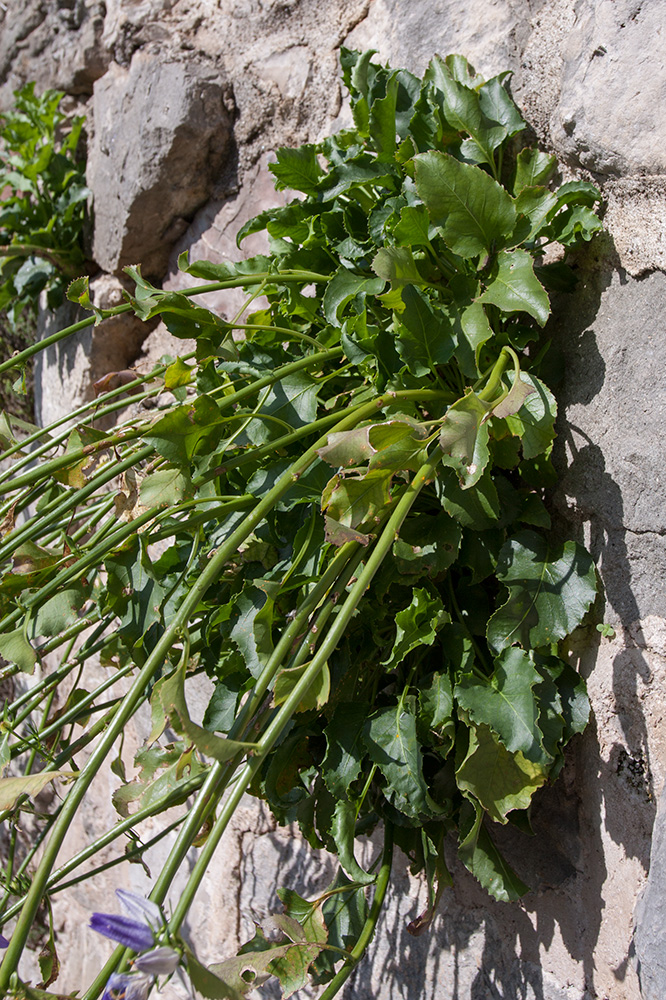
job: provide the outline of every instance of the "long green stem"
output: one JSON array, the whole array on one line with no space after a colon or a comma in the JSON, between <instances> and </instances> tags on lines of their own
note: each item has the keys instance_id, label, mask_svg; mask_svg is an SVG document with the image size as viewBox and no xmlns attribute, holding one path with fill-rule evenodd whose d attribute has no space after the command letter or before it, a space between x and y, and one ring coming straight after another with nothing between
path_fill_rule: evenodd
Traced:
<instances>
[{"instance_id":1,"label":"long green stem","mask_svg":"<svg viewBox=\"0 0 666 1000\"><path fill-rule=\"evenodd\" d=\"M185 917L216 848L246 790L268 754L290 721L292 716L336 648L363 595L393 544L401 526L424 485L431 479L440 458L439 452L422 466L401 497L373 549L362 572L358 576L327 635L305 672L270 723L239 775L233 791L226 801L193 869L192 874L178 902L169 925L175 933ZM92 995L86 994L84 1000L92 1000Z\"/></svg>"},{"instance_id":2,"label":"long green stem","mask_svg":"<svg viewBox=\"0 0 666 1000\"><path fill-rule=\"evenodd\" d=\"M317 457L318 449L326 443L326 436L319 439L280 477L275 485L212 556L200 577L193 585L174 617L172 622L156 645L115 714L113 719L68 794L44 851L43 857L36 871L13 935L0 967L0 991L7 988L11 976L17 966L57 856L80 803L110 750L145 695L146 686L163 663L180 629L184 626L212 583L218 578L229 559L301 474L305 472ZM363 408L338 422L339 432L354 426L364 413ZM368 414L376 412L377 405L375 401L365 408Z\"/></svg>"},{"instance_id":3,"label":"long green stem","mask_svg":"<svg viewBox=\"0 0 666 1000\"><path fill-rule=\"evenodd\" d=\"M375 932L376 926L383 907L390 880L393 856L393 827L388 821L385 826L384 845L381 864L375 885L375 891L369 913L358 939L352 950L348 961L336 974L319 998L319 1000L333 1000L348 979L363 956Z\"/></svg>"}]
</instances>

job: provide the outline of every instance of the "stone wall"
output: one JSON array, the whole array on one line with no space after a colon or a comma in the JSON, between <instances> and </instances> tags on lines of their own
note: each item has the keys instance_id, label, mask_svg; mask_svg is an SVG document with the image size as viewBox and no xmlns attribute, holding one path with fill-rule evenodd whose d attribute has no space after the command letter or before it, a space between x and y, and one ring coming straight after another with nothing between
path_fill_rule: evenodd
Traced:
<instances>
[{"instance_id":1,"label":"stone wall","mask_svg":"<svg viewBox=\"0 0 666 1000\"><path fill-rule=\"evenodd\" d=\"M208 0L29 0L0 6L0 103L11 101L11 90L27 79L66 90L90 115L89 181L95 197L94 257L112 274L127 262L143 261L148 272L177 288L184 280L175 267L178 251L218 261L235 254L234 234L244 220L280 200L266 166L275 147L314 140L346 120L336 56L340 45L377 49L381 59L420 73L434 53L462 52L485 76L512 69L512 92L542 147L559 155L565 176L592 179L604 192L606 233L579 259L579 290L556 304L551 330L566 359L559 394L562 415L557 460L563 473L553 501L560 523L591 547L606 589L604 618L618 630L613 640L582 633L570 653L588 679L595 722L572 746L560 782L535 798L533 841L503 829L503 850L533 890L517 905L493 903L451 857L455 881L429 934L413 939L405 926L422 909L423 886L398 865L383 930L343 994L349 1000L640 1000L661 1000L666 994L663 902L666 896L666 820L658 804L666 775L666 565L665 434L666 302L666 5L655 0ZM251 931L251 919L276 906L276 883L314 893L330 876L330 865L248 803L239 813L192 911L188 929L204 960L227 956ZM77 888L57 911L64 989L86 984L101 962L99 941L80 929L91 908L109 908L108 882ZM112 775L84 820L83 839L105 826ZM77 344L77 378L83 394L101 355ZM166 335L158 328L144 344L146 360L163 353ZM52 400L59 388L58 360L41 374ZM208 304L230 315L235 299L221 294ZM135 865L129 876L142 891L146 881ZM148 861L158 869L166 846ZM140 348L127 334L128 354Z\"/></svg>"}]
</instances>

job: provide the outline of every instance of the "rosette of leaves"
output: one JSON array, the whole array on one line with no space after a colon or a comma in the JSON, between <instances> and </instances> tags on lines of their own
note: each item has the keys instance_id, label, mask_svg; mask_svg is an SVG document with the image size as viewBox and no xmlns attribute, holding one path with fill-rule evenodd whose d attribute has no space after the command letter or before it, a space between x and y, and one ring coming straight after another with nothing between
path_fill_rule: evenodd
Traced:
<instances>
[{"instance_id":1,"label":"rosette of leaves","mask_svg":"<svg viewBox=\"0 0 666 1000\"><path fill-rule=\"evenodd\" d=\"M8 309L10 317L15 320L26 305L35 305L41 292L47 290L49 307L54 308L62 301L67 284L86 269L82 241L89 191L85 183L85 161L79 150L84 117L67 117L60 109L63 93L51 90L36 95L34 82L15 92L15 106L0 116L0 267L0 309Z\"/></svg>"},{"instance_id":2,"label":"rosette of leaves","mask_svg":"<svg viewBox=\"0 0 666 1000\"><path fill-rule=\"evenodd\" d=\"M176 934L217 842L246 789L266 800L281 823L297 821L310 845L332 850L342 866L335 884L312 904L291 895L273 956L264 929L230 962L197 972L197 989L212 997L242 994L274 972L288 993L311 971L332 995L359 956L379 913L364 897L376 880L378 902L386 888L393 839L428 876L430 903L411 929L425 929L449 878L443 844L449 836L462 861L496 899L516 900L527 888L503 860L493 841L493 824L527 823L533 794L558 774L567 742L585 727L589 709L584 683L560 652L560 643L583 620L597 592L593 561L578 543L552 538L544 491L551 483L556 400L547 385L549 291L572 283L567 254L601 227L593 210L600 193L585 181L556 186L554 157L520 145L525 125L500 76L485 82L460 56L433 59L422 80L343 49L343 70L355 126L318 144L276 151L275 186L300 193L289 205L263 212L238 233L268 232L268 253L236 264L180 261L190 275L209 283L183 293L155 288L129 267L137 288L125 307L147 321L159 315L176 337L197 339L196 355L168 362L146 379L111 374L98 401L77 411L75 429L50 428L41 465L0 483L6 495L0 656L28 672L46 651L63 648L62 677L95 655L134 681L128 693L112 701L79 685L56 720L44 719L27 744L7 736L6 759L39 747L50 777L62 774L86 740L105 730L99 745L73 785L48 843L64 838L72 813L133 712L149 697L154 748L140 751L138 776L127 783L121 762L113 764L122 784L114 796L124 829L204 788L182 819L181 835L152 896L159 904L192 842L204 846L168 926ZM169 389L175 402L156 413L139 409L123 426L105 434L90 424L91 411L105 415L126 404L119 394L130 389L136 403ZM229 323L191 300L200 290L246 287L246 309ZM356 856L356 838L381 823L388 834L379 874L365 871ZM201 726L188 716L185 681L205 671L216 686ZM46 856L21 907L29 916L60 874L50 874ZM3 805L14 817L31 791L13 786ZM85 278L72 285L69 297L91 310ZM14 936L0 970L0 988L15 963ZM40 511L25 523L15 521L38 491ZM6 730L15 734L24 707L7 708ZM77 740L63 726L74 718L89 727ZM233 775L235 781L216 818L213 811ZM559 247L559 259L545 263L545 247ZM21 451L5 428L9 453ZM168 724L178 741L164 744Z\"/></svg>"}]
</instances>

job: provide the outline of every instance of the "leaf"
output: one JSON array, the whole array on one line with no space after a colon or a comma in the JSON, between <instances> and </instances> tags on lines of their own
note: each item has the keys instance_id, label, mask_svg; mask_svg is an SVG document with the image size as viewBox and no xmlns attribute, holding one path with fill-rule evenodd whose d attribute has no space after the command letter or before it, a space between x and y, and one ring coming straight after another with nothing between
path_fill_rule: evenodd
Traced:
<instances>
[{"instance_id":1,"label":"leaf","mask_svg":"<svg viewBox=\"0 0 666 1000\"><path fill-rule=\"evenodd\" d=\"M367 546L373 536L364 534L348 527L328 516L325 516L325 538L326 542L339 547L350 542L355 542Z\"/></svg>"},{"instance_id":2,"label":"leaf","mask_svg":"<svg viewBox=\"0 0 666 1000\"><path fill-rule=\"evenodd\" d=\"M514 195L518 195L524 188L547 184L556 169L557 163L556 157L533 148L527 148L520 151L516 159L516 174L513 186Z\"/></svg>"},{"instance_id":3,"label":"leaf","mask_svg":"<svg viewBox=\"0 0 666 1000\"><path fill-rule=\"evenodd\" d=\"M469 729L469 746L466 756L456 772L456 782L461 791L468 792L478 800L493 820L505 824L509 811L527 808L536 789L545 783L548 774L542 767L527 760L521 752L511 753L497 741L488 726L480 725Z\"/></svg>"},{"instance_id":4,"label":"leaf","mask_svg":"<svg viewBox=\"0 0 666 1000\"><path fill-rule=\"evenodd\" d=\"M57 593L38 607L30 622L30 627L33 638L37 636L57 636L70 625L77 621L82 608L86 601L90 587L84 585L81 581L77 581L64 587Z\"/></svg>"},{"instance_id":5,"label":"leaf","mask_svg":"<svg viewBox=\"0 0 666 1000\"><path fill-rule=\"evenodd\" d=\"M428 282L419 272L417 264L409 247L401 246L394 247L384 247L379 250L372 261L372 268L378 277L391 282L392 289L399 289L406 285L427 286Z\"/></svg>"},{"instance_id":6,"label":"leaf","mask_svg":"<svg viewBox=\"0 0 666 1000\"><path fill-rule=\"evenodd\" d=\"M207 968L201 964L188 946L183 944L184 953L186 959L188 975L195 990L208 1000L240 1000L253 985L245 982L238 973L237 978L240 982L240 989L224 981L223 976L227 962ZM215 969L222 969L221 976L216 974ZM230 962L237 962L233 958ZM250 962L247 967L252 967Z\"/></svg>"},{"instance_id":7,"label":"leaf","mask_svg":"<svg viewBox=\"0 0 666 1000\"><path fill-rule=\"evenodd\" d=\"M328 938L327 927L322 914L320 903L320 899L311 902L298 895L294 890L284 887L277 888L277 894L284 906L287 915L298 922L303 929L304 937L308 942L321 944L326 943Z\"/></svg>"},{"instance_id":8,"label":"leaf","mask_svg":"<svg viewBox=\"0 0 666 1000\"><path fill-rule=\"evenodd\" d=\"M330 434L326 445L318 451L320 458L335 468L350 467L356 467L363 464L375 454L375 449L370 443L369 436L370 424L344 432L337 432Z\"/></svg>"},{"instance_id":9,"label":"leaf","mask_svg":"<svg viewBox=\"0 0 666 1000\"><path fill-rule=\"evenodd\" d=\"M150 474L143 479L140 486L140 496L142 504L147 508L156 506L163 507L175 505L193 496L193 486L190 478L180 468L159 470Z\"/></svg>"},{"instance_id":10,"label":"leaf","mask_svg":"<svg viewBox=\"0 0 666 1000\"><path fill-rule=\"evenodd\" d=\"M443 739L447 750L453 746L455 735L455 723L452 716L453 708L453 697L451 681L448 673L435 672L432 676L430 683L427 687L421 687L419 698L420 709L419 720L427 729L437 734L438 738Z\"/></svg>"},{"instance_id":11,"label":"leaf","mask_svg":"<svg viewBox=\"0 0 666 1000\"><path fill-rule=\"evenodd\" d=\"M277 162L269 164L269 169L276 178L275 186L278 191L288 188L310 194L316 193L322 179L325 175L317 159L317 151L314 145L306 144L296 149L283 147L278 148L276 152Z\"/></svg>"},{"instance_id":12,"label":"leaf","mask_svg":"<svg viewBox=\"0 0 666 1000\"><path fill-rule=\"evenodd\" d=\"M339 863L347 875L354 881L363 885L368 885L375 881L375 876L364 871L357 862L354 853L354 845L356 821L356 804L340 798L336 805L330 830L331 836L334 842Z\"/></svg>"},{"instance_id":13,"label":"leaf","mask_svg":"<svg viewBox=\"0 0 666 1000\"><path fill-rule=\"evenodd\" d=\"M456 358L464 374L472 378L476 378L480 375L479 358L483 345L494 336L493 332L482 304L477 301L466 307L460 315L460 331L458 335L458 342L455 352Z\"/></svg>"},{"instance_id":14,"label":"leaf","mask_svg":"<svg viewBox=\"0 0 666 1000\"><path fill-rule=\"evenodd\" d=\"M478 90L480 109L489 121L496 122L502 126L502 139L511 137L522 131L527 127L517 107L509 95L502 83L506 73L492 78L482 85Z\"/></svg>"},{"instance_id":15,"label":"leaf","mask_svg":"<svg viewBox=\"0 0 666 1000\"><path fill-rule=\"evenodd\" d=\"M23 673L32 674L38 658L36 653L26 636L24 625L10 632L0 635L0 656L8 663L14 663Z\"/></svg>"},{"instance_id":16,"label":"leaf","mask_svg":"<svg viewBox=\"0 0 666 1000\"><path fill-rule=\"evenodd\" d=\"M163 710L175 732L182 734L203 753L220 762L228 761L255 744L225 739L215 736L205 729L192 722L186 705L184 690L185 669L186 665L184 659L182 664L163 684L160 694Z\"/></svg>"},{"instance_id":17,"label":"leaf","mask_svg":"<svg viewBox=\"0 0 666 1000\"><path fill-rule=\"evenodd\" d=\"M530 890L516 875L497 850L483 824L483 812L477 803L464 801L461 810L459 825L459 842L458 855L465 866L494 898L502 902L513 902Z\"/></svg>"},{"instance_id":18,"label":"leaf","mask_svg":"<svg viewBox=\"0 0 666 1000\"><path fill-rule=\"evenodd\" d=\"M227 606L229 610L228 625L223 626L240 651L248 669L255 678L259 677L273 650L272 627L274 605L270 587L264 589L247 582L242 592Z\"/></svg>"},{"instance_id":19,"label":"leaf","mask_svg":"<svg viewBox=\"0 0 666 1000\"><path fill-rule=\"evenodd\" d=\"M190 384L196 374L196 365L187 365L181 358L177 358L166 370L164 377L164 382L166 390L172 390ZM136 379L136 373L131 373Z\"/></svg>"},{"instance_id":20,"label":"leaf","mask_svg":"<svg viewBox=\"0 0 666 1000\"><path fill-rule=\"evenodd\" d=\"M501 246L513 230L516 219L516 211L510 197L502 187L480 168L459 162L447 153L432 151L414 156L417 190L429 213L432 222L440 228L445 242L452 251L465 259L490 252L495 245Z\"/></svg>"},{"instance_id":21,"label":"leaf","mask_svg":"<svg viewBox=\"0 0 666 1000\"><path fill-rule=\"evenodd\" d=\"M542 733L538 726L539 707L534 689L543 679L529 656L523 649L512 647L504 650L495 661L495 668L490 678L483 678L476 674L462 674L455 688L454 694L458 703L467 713L474 723L488 725L509 751L521 751L525 757L534 763L547 767L552 763L552 756L545 750Z\"/></svg>"},{"instance_id":22,"label":"leaf","mask_svg":"<svg viewBox=\"0 0 666 1000\"><path fill-rule=\"evenodd\" d=\"M400 703L379 709L373 713L367 721L364 730L364 741L371 760L378 765L387 782L385 793L393 802L397 795L400 810L413 819L419 819L423 814L430 816L437 813L437 808L429 796L422 769L421 751L416 732L416 717L406 704Z\"/></svg>"},{"instance_id":23,"label":"leaf","mask_svg":"<svg viewBox=\"0 0 666 1000\"><path fill-rule=\"evenodd\" d=\"M529 220L530 226L529 231L525 238L527 242L534 240L547 222L552 211L557 205L557 196L544 187L536 186L524 187L515 200L516 212L525 216Z\"/></svg>"},{"instance_id":24,"label":"leaf","mask_svg":"<svg viewBox=\"0 0 666 1000\"><path fill-rule=\"evenodd\" d=\"M337 475L329 482L322 496L322 510L335 520L349 528L358 528L367 523L373 524L379 522L381 513L391 502L390 487L392 472L381 469L372 470L360 477Z\"/></svg>"},{"instance_id":25,"label":"leaf","mask_svg":"<svg viewBox=\"0 0 666 1000\"><path fill-rule=\"evenodd\" d=\"M58 770L56 771L43 771L36 774L32 774L19 777L8 777L0 778L0 811L11 810L22 795L33 797L39 794L50 781L60 778L72 779L76 777L79 772L73 771Z\"/></svg>"},{"instance_id":26,"label":"leaf","mask_svg":"<svg viewBox=\"0 0 666 1000\"><path fill-rule=\"evenodd\" d=\"M524 459L532 459L548 450L555 436L554 424L557 414L557 405L554 397L546 385L533 374L521 372L521 381L536 390L526 398L518 412L507 416L506 423L511 433L521 438Z\"/></svg>"},{"instance_id":27,"label":"leaf","mask_svg":"<svg viewBox=\"0 0 666 1000\"><path fill-rule=\"evenodd\" d=\"M444 365L449 361L455 349L455 343L451 324L445 312L441 309L436 309L421 290L408 285L401 290L404 307L398 319L396 315L397 338L396 344L399 355L407 365L411 373L417 377L432 373L438 365Z\"/></svg>"},{"instance_id":28,"label":"leaf","mask_svg":"<svg viewBox=\"0 0 666 1000\"><path fill-rule=\"evenodd\" d=\"M336 707L332 717L324 731L327 743L327 750L321 766L322 777L329 791L338 799L346 799L351 785L358 777L361 772L365 749L362 739L363 728L369 713L369 705L362 702L349 703L341 702Z\"/></svg>"},{"instance_id":29,"label":"leaf","mask_svg":"<svg viewBox=\"0 0 666 1000\"><path fill-rule=\"evenodd\" d=\"M341 266L328 284L323 299L323 311L328 322L337 327L342 325L342 314L348 304L358 296L364 298L366 294L375 295L381 294L385 286L385 279L357 274Z\"/></svg>"},{"instance_id":30,"label":"leaf","mask_svg":"<svg viewBox=\"0 0 666 1000\"><path fill-rule=\"evenodd\" d=\"M507 395L498 404L493 407L492 416L500 419L513 414L519 412L529 395L536 391L534 385L520 374L517 380L514 375L511 387Z\"/></svg>"},{"instance_id":31,"label":"leaf","mask_svg":"<svg viewBox=\"0 0 666 1000\"><path fill-rule=\"evenodd\" d=\"M442 464L454 468L463 489L468 489L480 479L489 459L488 442L489 432L485 422L490 406L480 399L474 392L470 391L466 396L458 400L449 407L442 423L439 438L439 443L443 453Z\"/></svg>"},{"instance_id":32,"label":"leaf","mask_svg":"<svg viewBox=\"0 0 666 1000\"><path fill-rule=\"evenodd\" d=\"M394 472L407 470L418 471L425 462L425 440L427 436L427 428L409 417L396 415L396 417L378 424L371 425L368 429L368 439L373 451L369 463L370 470L386 470Z\"/></svg>"},{"instance_id":33,"label":"leaf","mask_svg":"<svg viewBox=\"0 0 666 1000\"><path fill-rule=\"evenodd\" d=\"M456 560L461 538L460 528L445 512L438 515L420 514L409 519L401 528L400 537L393 543L393 552L398 572L405 575L416 574L426 574L433 579L442 574Z\"/></svg>"},{"instance_id":34,"label":"leaf","mask_svg":"<svg viewBox=\"0 0 666 1000\"><path fill-rule=\"evenodd\" d=\"M393 230L393 236L399 246L419 246L428 245L430 241L430 221L427 209L424 205L408 206L401 208L400 217Z\"/></svg>"},{"instance_id":35,"label":"leaf","mask_svg":"<svg viewBox=\"0 0 666 1000\"><path fill-rule=\"evenodd\" d=\"M470 83L466 65L444 63L436 57L432 60L425 77L431 80L444 98L443 110L448 123L461 134L468 134L471 138L462 143L462 149L467 157L481 163L493 163L492 152L501 142L506 135L506 129L487 119L480 106L479 94ZM462 69L459 80L456 74ZM491 106L490 95L487 102Z\"/></svg>"},{"instance_id":36,"label":"leaf","mask_svg":"<svg viewBox=\"0 0 666 1000\"><path fill-rule=\"evenodd\" d=\"M440 627L451 619L445 611L439 598L423 588L414 588L412 592L412 601L408 607L396 614L396 636L391 653L382 664L388 671L401 663L410 652L424 645L432 646Z\"/></svg>"},{"instance_id":37,"label":"leaf","mask_svg":"<svg viewBox=\"0 0 666 1000\"><path fill-rule=\"evenodd\" d=\"M550 313L550 302L546 291L534 274L532 257L524 250L514 251L501 251L498 256L491 272L490 281L478 301L494 304L507 313L523 311L534 317L541 326L545 324Z\"/></svg>"},{"instance_id":38,"label":"leaf","mask_svg":"<svg viewBox=\"0 0 666 1000\"><path fill-rule=\"evenodd\" d=\"M509 600L490 617L487 630L488 641L498 651L518 641L526 649L549 645L563 638L579 625L596 596L596 574L592 559L582 546L572 541L566 542L563 546L553 547L542 537L530 530L523 530L502 546L496 575L510 590Z\"/></svg>"},{"instance_id":39,"label":"leaf","mask_svg":"<svg viewBox=\"0 0 666 1000\"><path fill-rule=\"evenodd\" d=\"M176 465L188 465L198 447L207 439L215 439L220 436L217 426L223 418L218 407L211 399L204 395L197 398L193 403L177 407L168 411L166 415L157 421L142 437L147 443L152 445L160 455Z\"/></svg>"},{"instance_id":40,"label":"leaf","mask_svg":"<svg viewBox=\"0 0 666 1000\"><path fill-rule=\"evenodd\" d=\"M313 709L320 709L327 703L330 693L330 674L328 665L326 663L313 679L307 690L303 693L295 711L303 712ZM301 665L280 670L276 678L273 693L273 701L276 706L283 704L307 672L310 666L310 662Z\"/></svg>"},{"instance_id":41,"label":"leaf","mask_svg":"<svg viewBox=\"0 0 666 1000\"><path fill-rule=\"evenodd\" d=\"M459 523L475 532L485 531L496 526L499 518L500 510L498 494L489 471L484 472L472 488L467 489L462 487L452 470L441 469L438 475L438 494L443 507L451 517L455 518Z\"/></svg>"}]
</instances>

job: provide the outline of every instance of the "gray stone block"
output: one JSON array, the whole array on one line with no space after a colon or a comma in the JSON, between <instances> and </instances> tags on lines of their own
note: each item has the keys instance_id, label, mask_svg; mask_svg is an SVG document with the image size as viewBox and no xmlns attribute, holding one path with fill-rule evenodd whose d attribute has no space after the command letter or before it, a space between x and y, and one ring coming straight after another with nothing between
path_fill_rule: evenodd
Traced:
<instances>
[{"instance_id":1,"label":"gray stone block","mask_svg":"<svg viewBox=\"0 0 666 1000\"><path fill-rule=\"evenodd\" d=\"M94 136L91 144L87 177L93 194L95 209L93 257L106 272L118 272L124 265L142 262L143 274L161 277L166 268L172 244L181 236L195 210L209 198L225 159L230 133L230 115L225 105L224 88L218 69L204 61L166 60L157 52L137 52L127 70L114 63L94 89Z\"/></svg>"}]
</instances>

